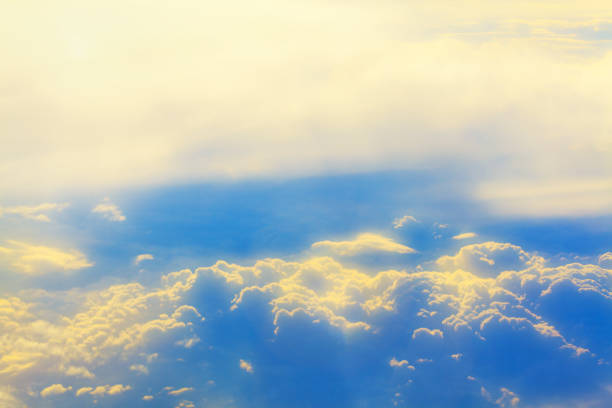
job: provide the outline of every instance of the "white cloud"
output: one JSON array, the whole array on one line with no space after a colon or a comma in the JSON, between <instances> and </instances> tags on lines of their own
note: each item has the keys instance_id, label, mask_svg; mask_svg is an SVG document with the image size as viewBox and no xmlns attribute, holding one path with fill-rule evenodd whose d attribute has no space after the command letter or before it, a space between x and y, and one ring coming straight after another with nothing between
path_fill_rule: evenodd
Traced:
<instances>
[{"instance_id":1,"label":"white cloud","mask_svg":"<svg viewBox=\"0 0 612 408\"><path fill-rule=\"evenodd\" d=\"M93 208L91 212L101 214L104 218L110 221L118 222L122 222L126 220L126 218L123 214L119 207L115 204L111 202L109 198L105 198L102 203L100 203Z\"/></svg>"},{"instance_id":2,"label":"white cloud","mask_svg":"<svg viewBox=\"0 0 612 408\"><path fill-rule=\"evenodd\" d=\"M369 233L361 233L354 240L346 241L331 241L327 240L313 243L311 248L318 249L325 249L343 256L349 256L361 253L374 252L378 251L405 254L417 252L415 250L407 246L395 242L391 239L377 234Z\"/></svg>"},{"instance_id":3,"label":"white cloud","mask_svg":"<svg viewBox=\"0 0 612 408\"><path fill-rule=\"evenodd\" d=\"M47 397L53 395L58 395L66 393L66 392L71 390L72 388L71 386L65 387L61 384L54 384L45 388L40 392L40 396L43 397Z\"/></svg>"},{"instance_id":4,"label":"white cloud","mask_svg":"<svg viewBox=\"0 0 612 408\"><path fill-rule=\"evenodd\" d=\"M56 248L38 245L34 245L12 240L5 241L9 245L5 247L0 246L0 261L8 262L14 269L22 273L30 275L38 275L53 271L61 270L68 271L81 269L93 266L93 263L88 260L85 255L78 251L73 249L68 251Z\"/></svg>"},{"instance_id":5,"label":"white cloud","mask_svg":"<svg viewBox=\"0 0 612 408\"><path fill-rule=\"evenodd\" d=\"M10 215L17 215L27 219L44 222L51 222L48 213L53 212L60 212L70 205L67 203L43 203L35 206L24 206L26 205L7 207L0 207L0 218L5 214Z\"/></svg>"},{"instance_id":6,"label":"white cloud","mask_svg":"<svg viewBox=\"0 0 612 408\"><path fill-rule=\"evenodd\" d=\"M253 373L254 371L252 364L246 360L240 359L239 364L240 369L241 369L247 372L248 373Z\"/></svg>"},{"instance_id":7,"label":"white cloud","mask_svg":"<svg viewBox=\"0 0 612 408\"><path fill-rule=\"evenodd\" d=\"M41 15L31 15L29 6L16 2L3 10L7 32L17 33L29 47L27 52L7 35L0 40L5 59L12 62L0 72L0 89L6 89L13 103L1 106L3 148L0 154L4 177L0 179L1 195L55 191L66 186L95 189L209 179L298 176L337 172L395 169L430 169L443 160L477 177L473 194L503 212L541 214L561 211L569 214L608 212L606 191L589 188L589 182L609 182L609 93L599 91L611 87L612 54L605 40L584 37L582 29L599 30L611 16L604 2L592 0L578 4L564 1L550 8L537 1L499 9L481 0L462 6L439 0L416 5L411 2L338 2L331 6L323 2L217 2L213 6L192 0L183 8L168 8L162 3L151 4L145 11L134 2L92 0L75 9L70 1L62 0L41 7ZM562 185L572 176L577 187L559 192L561 200L521 193L506 201L496 191L499 186L516 188L532 178L535 185ZM160 67L156 75L142 74L144 65ZM131 15L139 15L139 35L135 35ZM224 49L219 50L217 39L223 37ZM30 20L27 30L21 22Z\"/></svg>"},{"instance_id":8,"label":"white cloud","mask_svg":"<svg viewBox=\"0 0 612 408\"><path fill-rule=\"evenodd\" d=\"M4 386L0 386L0 406L7 408L27 408L26 404L14 395L14 390L12 387Z\"/></svg>"},{"instance_id":9,"label":"white cloud","mask_svg":"<svg viewBox=\"0 0 612 408\"><path fill-rule=\"evenodd\" d=\"M150 395L144 395L142 398L142 400L146 401L150 401L154 399L154 396Z\"/></svg>"},{"instance_id":10,"label":"white cloud","mask_svg":"<svg viewBox=\"0 0 612 408\"><path fill-rule=\"evenodd\" d=\"M599 256L598 261L599 265L603 267L612 267L612 252L607 252Z\"/></svg>"},{"instance_id":11,"label":"white cloud","mask_svg":"<svg viewBox=\"0 0 612 408\"><path fill-rule=\"evenodd\" d=\"M131 370L137 372L141 374L147 375L149 374L149 370L148 369L145 365L141 364L134 364L129 367L130 369Z\"/></svg>"},{"instance_id":12,"label":"white cloud","mask_svg":"<svg viewBox=\"0 0 612 408\"><path fill-rule=\"evenodd\" d=\"M393 223L393 227L396 229L400 229L401 228L409 221L414 222L418 222L415 217L414 217L410 215L405 215L401 217L394 219Z\"/></svg>"},{"instance_id":13,"label":"white cloud","mask_svg":"<svg viewBox=\"0 0 612 408\"><path fill-rule=\"evenodd\" d=\"M419 337L434 337L443 338L444 336L442 331L438 329L432 329L434 330L427 328L422 327L424 328L418 328L413 331L412 338L415 339Z\"/></svg>"},{"instance_id":14,"label":"white cloud","mask_svg":"<svg viewBox=\"0 0 612 408\"><path fill-rule=\"evenodd\" d=\"M192 387L183 387L181 388L173 390L169 391L168 390L168 395L176 396L190 391L194 391Z\"/></svg>"},{"instance_id":15,"label":"white cloud","mask_svg":"<svg viewBox=\"0 0 612 408\"><path fill-rule=\"evenodd\" d=\"M452 237L455 240L460 240L472 238L476 237L477 234L476 234L472 232L466 232L468 233L463 233L456 235Z\"/></svg>"},{"instance_id":16,"label":"white cloud","mask_svg":"<svg viewBox=\"0 0 612 408\"><path fill-rule=\"evenodd\" d=\"M200 342L200 338L198 336L194 335L194 336L184 339L180 340L175 343L176 345L181 346L188 349L192 348L194 345Z\"/></svg>"},{"instance_id":17,"label":"white cloud","mask_svg":"<svg viewBox=\"0 0 612 408\"><path fill-rule=\"evenodd\" d=\"M134 264L137 265L141 262L145 260L153 260L154 258L155 257L151 254L138 254L134 259Z\"/></svg>"},{"instance_id":18,"label":"white cloud","mask_svg":"<svg viewBox=\"0 0 612 408\"><path fill-rule=\"evenodd\" d=\"M98 397L117 395L123 393L132 389L132 387L128 385L118 384L113 385L102 385L94 387L83 387L78 390L75 395L78 396L89 394L93 396Z\"/></svg>"},{"instance_id":19,"label":"white cloud","mask_svg":"<svg viewBox=\"0 0 612 408\"><path fill-rule=\"evenodd\" d=\"M415 370L415 367L412 365L406 360L397 360L394 356L389 362L389 366L394 367L405 367L410 370Z\"/></svg>"},{"instance_id":20,"label":"white cloud","mask_svg":"<svg viewBox=\"0 0 612 408\"><path fill-rule=\"evenodd\" d=\"M94 374L90 372L87 368L80 366L70 366L65 370L65 374L69 376L81 377L82 378L92 379L96 376Z\"/></svg>"}]
</instances>

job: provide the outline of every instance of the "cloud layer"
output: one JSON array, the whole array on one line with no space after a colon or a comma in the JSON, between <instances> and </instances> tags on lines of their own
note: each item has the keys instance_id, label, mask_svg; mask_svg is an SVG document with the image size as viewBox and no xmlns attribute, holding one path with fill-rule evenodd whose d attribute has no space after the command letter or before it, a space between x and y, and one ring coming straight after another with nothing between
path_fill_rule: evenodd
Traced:
<instances>
[{"instance_id":1,"label":"cloud layer","mask_svg":"<svg viewBox=\"0 0 612 408\"><path fill-rule=\"evenodd\" d=\"M479 407L557 406L578 407L586 401L594 407L605 407L612 381L609 315L612 311L612 270L597 265L576 263L552 266L542 257L507 243L487 242L466 246L431 263L434 269L363 271L347 267L331 257L316 257L300 261L263 259L248 267L220 261L209 267L173 272L163 276L161 288L147 288L133 282L73 296L73 312L54 316L40 306L56 296L50 292L30 300L14 297L0 300L0 378L18 388L26 377L44 398L62 398L62 406L79 406L74 398L104 397L100 404L144 400L164 406L184 406L232 401L233 406L320 406L397 405ZM160 383L174 370L183 373L181 383ZM195 338L202 339L188 348L177 344ZM15 395L35 401L22 387ZM115 368L126 367L122 375Z\"/></svg>"}]
</instances>

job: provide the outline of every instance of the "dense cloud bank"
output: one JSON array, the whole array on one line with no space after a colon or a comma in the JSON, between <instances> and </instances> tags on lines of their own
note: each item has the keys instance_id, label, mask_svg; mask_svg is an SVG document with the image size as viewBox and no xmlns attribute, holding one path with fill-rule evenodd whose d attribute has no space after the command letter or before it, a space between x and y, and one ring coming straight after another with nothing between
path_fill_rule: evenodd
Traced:
<instances>
[{"instance_id":1,"label":"dense cloud bank","mask_svg":"<svg viewBox=\"0 0 612 408\"><path fill-rule=\"evenodd\" d=\"M488 242L462 247L456 254L443 257L410 271L386 270L373 273L347 267L333 258L323 256L292 263L281 259L263 259L248 267L220 261L208 267L165 274L160 288L147 288L135 282L84 293L73 292L69 300L58 294L39 291L0 300L0 380L7 388L0 389L0 401L20 406L83 406L95 400L101 407L127 403L145 406L214 406L319 407L323 406L512 407L603 407L612 396L612 344L612 271L604 266L576 263L550 267L546 259L511 244Z\"/></svg>"}]
</instances>

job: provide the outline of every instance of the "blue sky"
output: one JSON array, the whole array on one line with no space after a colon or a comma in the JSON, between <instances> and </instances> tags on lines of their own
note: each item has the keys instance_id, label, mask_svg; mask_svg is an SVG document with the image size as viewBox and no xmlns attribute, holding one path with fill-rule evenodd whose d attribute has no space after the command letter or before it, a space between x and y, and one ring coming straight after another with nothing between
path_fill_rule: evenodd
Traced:
<instances>
[{"instance_id":1,"label":"blue sky","mask_svg":"<svg viewBox=\"0 0 612 408\"><path fill-rule=\"evenodd\" d=\"M187 1L175 5L135 0L76 3L62 0L50 5L25 1L8 5L0 18L0 43L7 62L0 69L0 407L157 407L190 408L310 407L607 408L612 397L612 138L610 134L612 9L599 1L460 2L437 0L423 4L413 2L233 1L222 3Z\"/></svg>"}]
</instances>

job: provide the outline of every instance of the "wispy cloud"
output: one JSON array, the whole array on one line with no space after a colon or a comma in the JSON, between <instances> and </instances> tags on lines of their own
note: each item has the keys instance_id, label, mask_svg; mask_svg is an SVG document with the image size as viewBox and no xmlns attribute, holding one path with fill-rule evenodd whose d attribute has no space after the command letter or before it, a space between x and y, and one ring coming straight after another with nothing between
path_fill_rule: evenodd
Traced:
<instances>
[{"instance_id":1,"label":"wispy cloud","mask_svg":"<svg viewBox=\"0 0 612 408\"><path fill-rule=\"evenodd\" d=\"M413 222L418 222L415 217L414 217L410 215L404 215L404 216L394 219L393 224L394 229L399 229L403 227L406 223L410 221Z\"/></svg>"},{"instance_id":2,"label":"wispy cloud","mask_svg":"<svg viewBox=\"0 0 612 408\"><path fill-rule=\"evenodd\" d=\"M134 259L133 263L136 265L140 264L142 261L149 260L153 260L154 258L155 257L151 254L138 254Z\"/></svg>"},{"instance_id":3,"label":"wispy cloud","mask_svg":"<svg viewBox=\"0 0 612 408\"><path fill-rule=\"evenodd\" d=\"M70 205L67 203L43 203L35 206L24 206L26 205L7 207L0 207L0 218L4 215L16 215L27 219L44 222L50 222L49 212L60 212Z\"/></svg>"},{"instance_id":4,"label":"wispy cloud","mask_svg":"<svg viewBox=\"0 0 612 408\"><path fill-rule=\"evenodd\" d=\"M467 233L463 233L453 236L452 238L455 240L462 240L476 237L477 235L476 233L470 232L465 232Z\"/></svg>"},{"instance_id":5,"label":"wispy cloud","mask_svg":"<svg viewBox=\"0 0 612 408\"><path fill-rule=\"evenodd\" d=\"M66 250L39 245L34 245L22 242L11 240L6 241L8 246L0 246L0 259L7 262L18 271L25 274L36 275L59 270L66 271L83 269L94 265L84 254L74 249Z\"/></svg>"},{"instance_id":6,"label":"wispy cloud","mask_svg":"<svg viewBox=\"0 0 612 408\"><path fill-rule=\"evenodd\" d=\"M369 233L361 233L354 240L344 241L332 241L326 240L313 243L311 248L318 249L325 249L343 256L348 256L355 255L360 253L375 252L379 251L384 252L390 252L403 254L416 253L414 249L402 244L396 242L389 238L377 234Z\"/></svg>"},{"instance_id":7,"label":"wispy cloud","mask_svg":"<svg viewBox=\"0 0 612 408\"><path fill-rule=\"evenodd\" d=\"M119 207L115 204L111 202L109 198L105 198L103 202L95 206L92 210L93 213L98 213L102 215L106 219L110 221L118 222L122 222L126 220L126 218L123 214Z\"/></svg>"}]
</instances>

